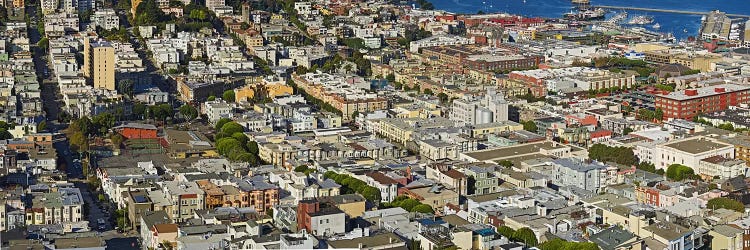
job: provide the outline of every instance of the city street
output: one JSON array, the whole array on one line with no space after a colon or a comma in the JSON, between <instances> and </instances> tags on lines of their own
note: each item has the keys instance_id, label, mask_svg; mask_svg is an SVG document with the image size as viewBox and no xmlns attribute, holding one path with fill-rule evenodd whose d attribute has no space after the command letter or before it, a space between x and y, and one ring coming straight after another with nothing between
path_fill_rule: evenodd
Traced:
<instances>
[{"instance_id":1,"label":"city street","mask_svg":"<svg viewBox=\"0 0 750 250\"><path fill-rule=\"evenodd\" d=\"M132 235L118 233L114 226L116 221L111 215L113 211L105 211L103 206L98 200L97 195L86 182L78 153L72 151L67 140L66 141L56 142L54 146L65 165L65 170L69 178L81 191L88 212L86 218L92 231L97 231L107 243L107 249L132 249L138 247L138 239ZM47 59L47 52L36 45L43 37L36 28L37 22L42 22L35 5L30 5L25 9L29 16L30 26L28 30L32 47L33 59L37 74L42 83L42 90L41 97L47 120L47 131L52 132L62 132L68 125L59 123L58 119L61 113L62 102L56 80L51 71ZM98 220L103 218L106 222L100 227Z\"/></svg>"}]
</instances>

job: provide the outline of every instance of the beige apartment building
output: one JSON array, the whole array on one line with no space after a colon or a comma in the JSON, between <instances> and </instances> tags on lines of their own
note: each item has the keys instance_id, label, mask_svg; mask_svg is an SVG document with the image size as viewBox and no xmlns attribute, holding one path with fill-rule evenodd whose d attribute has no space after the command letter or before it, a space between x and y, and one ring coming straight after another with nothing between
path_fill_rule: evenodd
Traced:
<instances>
[{"instance_id":1,"label":"beige apartment building","mask_svg":"<svg viewBox=\"0 0 750 250\"><path fill-rule=\"evenodd\" d=\"M103 41L90 42L88 39L85 39L84 46L84 76L88 78L93 84L95 88L111 90L115 90L115 51L113 46L109 42Z\"/></svg>"}]
</instances>

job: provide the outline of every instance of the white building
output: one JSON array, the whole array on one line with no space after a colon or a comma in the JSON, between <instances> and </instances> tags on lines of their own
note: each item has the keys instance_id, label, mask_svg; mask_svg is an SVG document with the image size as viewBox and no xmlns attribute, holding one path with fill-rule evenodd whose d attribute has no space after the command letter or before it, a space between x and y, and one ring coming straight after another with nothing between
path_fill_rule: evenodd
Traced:
<instances>
[{"instance_id":1,"label":"white building","mask_svg":"<svg viewBox=\"0 0 750 250\"><path fill-rule=\"evenodd\" d=\"M744 161L737 159L727 159L722 156L718 155L700 160L699 165L697 169L695 169L695 173L701 175L706 179L709 178L718 177L722 179L727 179L732 178L738 176L745 176L747 171L746 165Z\"/></svg>"},{"instance_id":2,"label":"white building","mask_svg":"<svg viewBox=\"0 0 750 250\"><path fill-rule=\"evenodd\" d=\"M453 121L461 125L470 125L485 124L495 122L499 122L508 121L508 104L501 93L499 94L494 90L489 90L483 98L465 96L463 99L458 99L453 101L451 112L449 118Z\"/></svg>"},{"instance_id":3,"label":"white building","mask_svg":"<svg viewBox=\"0 0 750 250\"><path fill-rule=\"evenodd\" d=\"M355 177L364 181L367 185L375 187L381 191L381 202L390 202L394 200L398 195L397 188L398 190L398 183L394 180L386 176L380 172L372 172L362 176L355 176Z\"/></svg>"},{"instance_id":4,"label":"white building","mask_svg":"<svg viewBox=\"0 0 750 250\"><path fill-rule=\"evenodd\" d=\"M421 40L415 41L410 42L410 47L409 45L410 52L414 53L418 52L420 48L441 46L452 45L460 45L473 44L475 43L474 38L466 38L458 36L450 35L437 35L439 36L434 36L426 38Z\"/></svg>"},{"instance_id":5,"label":"white building","mask_svg":"<svg viewBox=\"0 0 750 250\"><path fill-rule=\"evenodd\" d=\"M728 159L735 159L735 153L733 145L721 142L702 136L698 136L664 143L657 145L653 148L653 152L648 152L648 148L643 148L635 152L639 159L645 159L655 165L656 169L666 169L669 165L676 164L681 164L695 169L700 166L700 161L707 158L715 156L721 156ZM651 157L648 156L650 153Z\"/></svg>"},{"instance_id":6,"label":"white building","mask_svg":"<svg viewBox=\"0 0 750 250\"><path fill-rule=\"evenodd\" d=\"M214 101L210 101L203 103L202 108L202 113L208 117L209 122L214 123L218 121L222 118L232 118L232 107L227 103L221 100Z\"/></svg>"},{"instance_id":7,"label":"white building","mask_svg":"<svg viewBox=\"0 0 750 250\"><path fill-rule=\"evenodd\" d=\"M102 9L95 12L92 17L92 22L98 27L100 27L106 30L119 29L119 17L116 12L112 9Z\"/></svg>"}]
</instances>

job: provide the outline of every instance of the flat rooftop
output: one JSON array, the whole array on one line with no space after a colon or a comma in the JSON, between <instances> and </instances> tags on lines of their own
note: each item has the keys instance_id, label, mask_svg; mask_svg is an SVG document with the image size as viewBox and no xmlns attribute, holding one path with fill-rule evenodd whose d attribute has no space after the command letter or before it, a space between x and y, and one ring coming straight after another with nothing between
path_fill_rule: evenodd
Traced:
<instances>
[{"instance_id":1,"label":"flat rooftop","mask_svg":"<svg viewBox=\"0 0 750 250\"><path fill-rule=\"evenodd\" d=\"M529 143L525 144L507 147L503 147L499 148L480 151L465 153L465 155L474 159L478 161L482 161L495 160L522 156L522 155L539 153L541 149L549 150L556 149L565 148L566 146L548 141L543 142Z\"/></svg>"},{"instance_id":2,"label":"flat rooftop","mask_svg":"<svg viewBox=\"0 0 750 250\"><path fill-rule=\"evenodd\" d=\"M665 147L669 147L674 149L693 154L701 153L726 147L732 147L732 145L717 142L706 139L702 137L686 140L670 143L664 145Z\"/></svg>"},{"instance_id":3,"label":"flat rooftop","mask_svg":"<svg viewBox=\"0 0 750 250\"><path fill-rule=\"evenodd\" d=\"M750 90L750 86L733 84L722 84L694 89L690 89L679 91L672 92L666 95L655 95L658 97L681 101L707 97L710 96L717 95L746 90ZM688 95L687 93L691 91L696 91L695 95ZM724 91L718 91L722 89Z\"/></svg>"}]
</instances>

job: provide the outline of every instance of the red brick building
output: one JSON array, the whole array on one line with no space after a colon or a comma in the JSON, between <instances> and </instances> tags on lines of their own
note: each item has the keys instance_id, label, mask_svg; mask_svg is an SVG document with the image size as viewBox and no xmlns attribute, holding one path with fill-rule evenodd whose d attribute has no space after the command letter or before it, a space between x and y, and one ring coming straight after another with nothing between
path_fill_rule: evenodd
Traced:
<instances>
[{"instance_id":1,"label":"red brick building","mask_svg":"<svg viewBox=\"0 0 750 250\"><path fill-rule=\"evenodd\" d=\"M722 84L719 85L694 89L688 89L681 91L677 91L664 95L655 95L655 108L663 110L663 119L666 120L671 118L678 119L685 119L689 120L701 113L707 113L725 110L728 107L750 102L750 87L741 85L731 84Z\"/></svg>"},{"instance_id":2,"label":"red brick building","mask_svg":"<svg viewBox=\"0 0 750 250\"><path fill-rule=\"evenodd\" d=\"M124 137L127 139L153 139L157 138L157 132L158 130L156 126L148 124L129 123L127 124L121 125L114 128L116 132L120 133Z\"/></svg>"}]
</instances>

